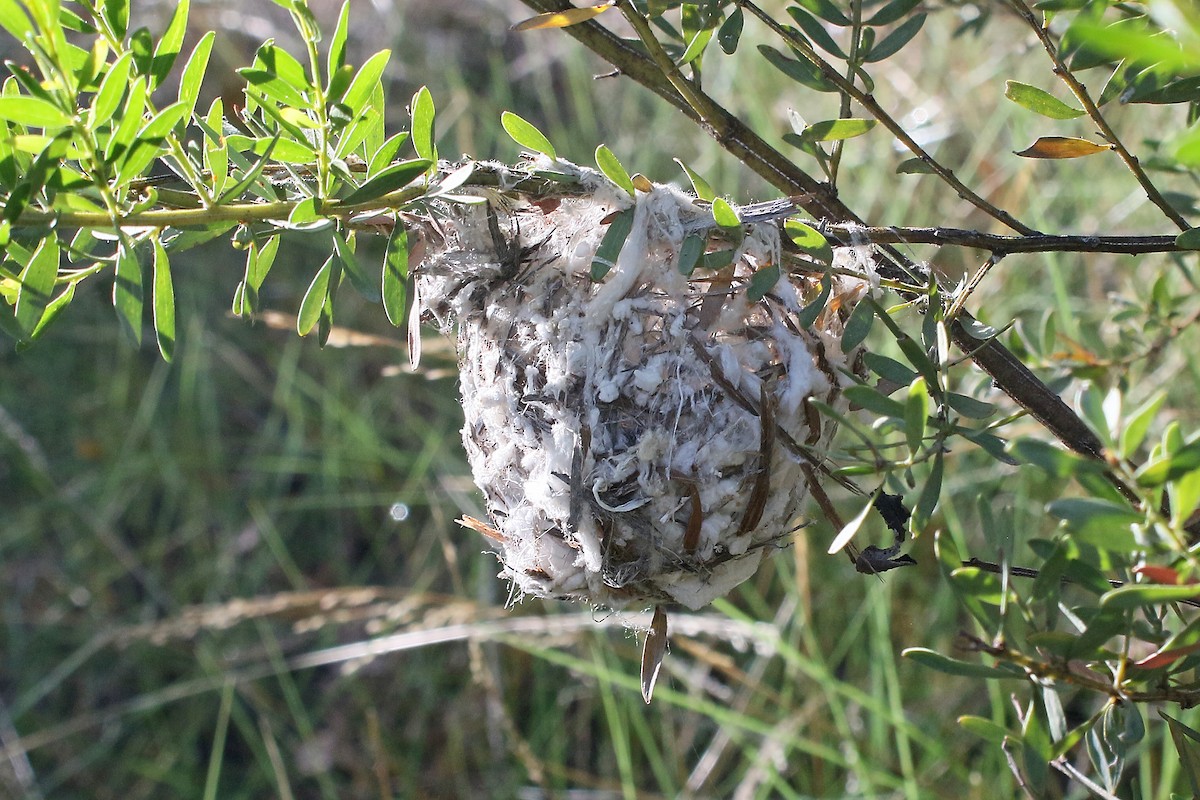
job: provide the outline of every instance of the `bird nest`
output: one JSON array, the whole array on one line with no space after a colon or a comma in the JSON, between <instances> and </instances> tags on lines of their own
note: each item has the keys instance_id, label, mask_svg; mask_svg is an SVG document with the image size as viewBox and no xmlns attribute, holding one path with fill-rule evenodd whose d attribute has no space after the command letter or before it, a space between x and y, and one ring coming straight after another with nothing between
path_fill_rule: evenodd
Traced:
<instances>
[{"instance_id":1,"label":"bird nest","mask_svg":"<svg viewBox=\"0 0 1200 800\"><path fill-rule=\"evenodd\" d=\"M632 197L592 171L556 162L551 167L572 186L572 197L514 201L512 192L494 192L486 204L440 206L425 231L427 251L416 274L419 303L446 329L456 325L464 415L463 440L476 483L484 493L491 522L469 522L497 542L504 575L520 594L584 601L606 607L673 602L697 610L752 576L765 555L787 543L833 430L811 401L839 407L854 356L840 347L846 313L868 286L842 269L783 270L779 222L744 225L735 231L715 227L712 211L677 189L660 185ZM836 251L835 264L869 273L869 258L849 247ZM618 223L629 227L618 255L604 237Z\"/></svg>"}]
</instances>

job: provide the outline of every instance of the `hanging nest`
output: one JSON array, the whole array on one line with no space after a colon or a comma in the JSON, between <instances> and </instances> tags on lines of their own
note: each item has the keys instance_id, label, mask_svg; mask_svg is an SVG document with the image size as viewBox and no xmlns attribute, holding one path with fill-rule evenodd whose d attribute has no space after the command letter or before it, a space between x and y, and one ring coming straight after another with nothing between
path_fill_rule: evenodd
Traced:
<instances>
[{"instance_id":1,"label":"hanging nest","mask_svg":"<svg viewBox=\"0 0 1200 800\"><path fill-rule=\"evenodd\" d=\"M578 600L605 607L674 602L697 610L752 576L764 556L787 543L833 430L809 400L839 407L853 358L840 347L843 320L869 283L832 270L801 274L782 265L779 222L748 224L733 232L715 227L711 209L672 187L658 186L633 198L591 170L546 161L574 196L516 201L512 191L492 191L487 203L440 205L422 231L426 252L416 272L417 301L445 330L456 324L465 423L462 435L474 477L486 498L491 523L469 522L498 543L504 575L522 595ZM852 248L838 249L834 264L870 275L869 257ZM825 275L829 290L813 325L802 325L800 312L822 294ZM629 227L623 243L604 237L617 224Z\"/></svg>"}]
</instances>

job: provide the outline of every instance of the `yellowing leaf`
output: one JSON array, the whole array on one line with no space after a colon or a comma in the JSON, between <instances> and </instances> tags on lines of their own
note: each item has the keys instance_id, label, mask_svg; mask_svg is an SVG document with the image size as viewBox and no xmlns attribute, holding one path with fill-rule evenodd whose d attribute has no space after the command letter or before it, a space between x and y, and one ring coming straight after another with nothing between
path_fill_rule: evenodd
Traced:
<instances>
[{"instance_id":1,"label":"yellowing leaf","mask_svg":"<svg viewBox=\"0 0 1200 800\"><path fill-rule=\"evenodd\" d=\"M1082 157L1108 151L1110 146L1095 143L1085 139L1071 137L1050 136L1039 138L1029 147L1022 151L1015 152L1016 155L1028 158L1051 159L1062 159Z\"/></svg>"},{"instance_id":2,"label":"yellowing leaf","mask_svg":"<svg viewBox=\"0 0 1200 800\"><path fill-rule=\"evenodd\" d=\"M511 30L516 32L544 29L563 28L584 22L594 18L613 6L612 2L587 7L572 8L557 12L543 13L522 21L512 26Z\"/></svg>"}]
</instances>

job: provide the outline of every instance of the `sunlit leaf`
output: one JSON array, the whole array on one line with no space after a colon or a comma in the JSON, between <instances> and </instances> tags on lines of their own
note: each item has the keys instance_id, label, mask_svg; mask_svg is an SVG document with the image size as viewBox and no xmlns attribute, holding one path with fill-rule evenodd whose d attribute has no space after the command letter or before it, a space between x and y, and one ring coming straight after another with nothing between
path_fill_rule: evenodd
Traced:
<instances>
[{"instance_id":1,"label":"sunlit leaf","mask_svg":"<svg viewBox=\"0 0 1200 800\"><path fill-rule=\"evenodd\" d=\"M562 28L581 23L593 19L613 6L614 2L607 2L602 4L579 8L570 8L560 11L540 14L517 23L511 26L510 30L519 32L532 30Z\"/></svg>"},{"instance_id":2,"label":"sunlit leaf","mask_svg":"<svg viewBox=\"0 0 1200 800\"><path fill-rule=\"evenodd\" d=\"M159 39L153 55L150 73L152 87L157 87L164 81L171 70L180 52L186 31L191 0L178 0L166 29Z\"/></svg>"},{"instance_id":3,"label":"sunlit leaf","mask_svg":"<svg viewBox=\"0 0 1200 800\"><path fill-rule=\"evenodd\" d=\"M708 182L698 173L693 170L681 160L675 157L674 161L684 170L688 177L698 198L707 201L711 201L716 197L716 193Z\"/></svg>"},{"instance_id":4,"label":"sunlit leaf","mask_svg":"<svg viewBox=\"0 0 1200 800\"><path fill-rule=\"evenodd\" d=\"M1022 107L1049 118L1063 120L1082 116L1085 112L1081 109L1070 106L1041 89L1031 85L1008 79L1004 96Z\"/></svg>"},{"instance_id":5,"label":"sunlit leaf","mask_svg":"<svg viewBox=\"0 0 1200 800\"><path fill-rule=\"evenodd\" d=\"M72 118L56 106L44 100L33 97L8 95L0 97L0 119L16 122L28 126L44 128L62 127L70 124Z\"/></svg>"},{"instance_id":6,"label":"sunlit leaf","mask_svg":"<svg viewBox=\"0 0 1200 800\"><path fill-rule=\"evenodd\" d=\"M624 190L632 197L635 193L635 188L629 174L612 151L606 145L600 144L595 151L595 161L601 172L613 183Z\"/></svg>"},{"instance_id":7,"label":"sunlit leaf","mask_svg":"<svg viewBox=\"0 0 1200 800\"><path fill-rule=\"evenodd\" d=\"M736 211L727 201L719 197L713 200L712 207L712 213L716 224L723 229L740 229L741 225L741 221Z\"/></svg>"},{"instance_id":8,"label":"sunlit leaf","mask_svg":"<svg viewBox=\"0 0 1200 800\"><path fill-rule=\"evenodd\" d=\"M136 345L140 345L142 337L142 319L144 303L142 269L137 255L123 242L118 251L116 273L113 292L113 303L124 331Z\"/></svg>"},{"instance_id":9,"label":"sunlit leaf","mask_svg":"<svg viewBox=\"0 0 1200 800\"><path fill-rule=\"evenodd\" d=\"M176 333L175 302L173 286L168 255L159 238L155 237L153 241L153 319L157 343L164 360L168 362L172 360L175 348Z\"/></svg>"},{"instance_id":10,"label":"sunlit leaf","mask_svg":"<svg viewBox=\"0 0 1200 800\"><path fill-rule=\"evenodd\" d=\"M21 273L19 279L20 285L17 295L15 314L18 326L27 336L31 336L41 321L51 300L58 268L60 252L57 236L51 235L41 241Z\"/></svg>"},{"instance_id":11,"label":"sunlit leaf","mask_svg":"<svg viewBox=\"0 0 1200 800\"><path fill-rule=\"evenodd\" d=\"M302 300L297 317L297 332L302 336L308 335L320 320L330 289L332 276L335 270L337 259L335 255L330 255L315 275Z\"/></svg>"},{"instance_id":12,"label":"sunlit leaf","mask_svg":"<svg viewBox=\"0 0 1200 800\"><path fill-rule=\"evenodd\" d=\"M826 551L830 555L838 553L848 545L865 522L874 506L875 495L873 493L869 500L853 519L846 523L831 542Z\"/></svg>"},{"instance_id":13,"label":"sunlit leaf","mask_svg":"<svg viewBox=\"0 0 1200 800\"><path fill-rule=\"evenodd\" d=\"M836 141L852 138L863 135L872 129L878 123L872 119L861 119L845 118L817 122L807 126L801 134L802 138L811 141Z\"/></svg>"},{"instance_id":14,"label":"sunlit leaf","mask_svg":"<svg viewBox=\"0 0 1200 800\"><path fill-rule=\"evenodd\" d=\"M1088 156L1107 151L1111 148L1107 145L1101 145L1088 140L1074 137L1047 136L1038 138L1033 144L1024 150L1014 152L1018 156L1041 159L1067 159Z\"/></svg>"},{"instance_id":15,"label":"sunlit leaf","mask_svg":"<svg viewBox=\"0 0 1200 800\"><path fill-rule=\"evenodd\" d=\"M350 205L368 202L408 185L429 169L431 162L425 159L414 159L392 165L367 181L340 201L344 204Z\"/></svg>"},{"instance_id":16,"label":"sunlit leaf","mask_svg":"<svg viewBox=\"0 0 1200 800\"><path fill-rule=\"evenodd\" d=\"M384 260L382 282L383 303L386 315L390 323L398 328L404 321L407 300L406 289L409 267L409 248L408 233L402 224L397 223L389 239Z\"/></svg>"},{"instance_id":17,"label":"sunlit leaf","mask_svg":"<svg viewBox=\"0 0 1200 800\"><path fill-rule=\"evenodd\" d=\"M556 151L545 135L535 126L519 116L506 110L501 116L502 127L517 144L530 150L541 153L553 160L557 158Z\"/></svg>"},{"instance_id":18,"label":"sunlit leaf","mask_svg":"<svg viewBox=\"0 0 1200 800\"><path fill-rule=\"evenodd\" d=\"M424 85L414 95L410 105L411 115L411 140L418 157L428 160L432 163L436 163L437 155L435 144L434 126L435 120L435 108L431 93Z\"/></svg>"}]
</instances>

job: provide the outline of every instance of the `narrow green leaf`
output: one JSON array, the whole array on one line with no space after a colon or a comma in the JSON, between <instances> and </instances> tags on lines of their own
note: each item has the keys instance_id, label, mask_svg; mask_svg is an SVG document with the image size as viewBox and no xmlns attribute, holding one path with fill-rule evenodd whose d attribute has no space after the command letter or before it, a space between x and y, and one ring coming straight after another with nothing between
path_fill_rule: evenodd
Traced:
<instances>
[{"instance_id":1,"label":"narrow green leaf","mask_svg":"<svg viewBox=\"0 0 1200 800\"><path fill-rule=\"evenodd\" d=\"M875 317L873 309L869 304L859 303L854 308L844 327L842 339L842 345L843 351L848 353L862 343L870 333Z\"/></svg>"},{"instance_id":2,"label":"narrow green leaf","mask_svg":"<svg viewBox=\"0 0 1200 800\"><path fill-rule=\"evenodd\" d=\"M435 144L435 109L432 96L427 87L422 86L414 95L410 105L411 113L411 138L418 157L428 160L432 163L436 163L437 155Z\"/></svg>"},{"instance_id":3,"label":"narrow green leaf","mask_svg":"<svg viewBox=\"0 0 1200 800\"><path fill-rule=\"evenodd\" d=\"M1012 80L1006 80L1005 97L1022 107L1046 117L1053 119L1063 120L1075 118L1083 115L1085 111L1070 106L1041 89L1031 85Z\"/></svg>"},{"instance_id":4,"label":"narrow green leaf","mask_svg":"<svg viewBox=\"0 0 1200 800\"><path fill-rule=\"evenodd\" d=\"M777 283L781 275L780 266L775 263L771 263L758 269L751 277L747 291L747 299L753 303L760 301Z\"/></svg>"},{"instance_id":5,"label":"narrow green leaf","mask_svg":"<svg viewBox=\"0 0 1200 800\"><path fill-rule=\"evenodd\" d=\"M964 677L994 679L1023 678L1023 674L975 662L970 662L954 659L929 649L917 647L903 650L902 656L922 665L947 674Z\"/></svg>"},{"instance_id":6,"label":"narrow green leaf","mask_svg":"<svg viewBox=\"0 0 1200 800\"><path fill-rule=\"evenodd\" d=\"M899 387L909 385L918 374L898 361L877 353L867 352L864 356L864 363L870 371Z\"/></svg>"},{"instance_id":7,"label":"narrow green leaf","mask_svg":"<svg viewBox=\"0 0 1200 800\"><path fill-rule=\"evenodd\" d=\"M798 6L792 6L787 9L789 14L809 39L817 46L839 59L846 60L847 56L825 29L824 25L813 17L804 9Z\"/></svg>"},{"instance_id":8,"label":"narrow green leaf","mask_svg":"<svg viewBox=\"0 0 1200 800\"><path fill-rule=\"evenodd\" d=\"M905 416L905 405L885 395L876 388L863 384L848 386L843 394L852 404L882 417L893 417L899 420L903 420Z\"/></svg>"},{"instance_id":9,"label":"narrow green leaf","mask_svg":"<svg viewBox=\"0 0 1200 800\"><path fill-rule=\"evenodd\" d=\"M1135 474L1138 486L1155 487L1180 478L1187 474L1200 468L1200 439L1185 444L1170 455L1157 457L1139 468Z\"/></svg>"},{"instance_id":10,"label":"narrow green leaf","mask_svg":"<svg viewBox=\"0 0 1200 800\"><path fill-rule=\"evenodd\" d=\"M406 306L406 289L409 266L409 246L407 230L398 221L388 242L383 268L382 285L383 304L387 318L392 325L400 327L404 321Z\"/></svg>"},{"instance_id":11,"label":"narrow green leaf","mask_svg":"<svg viewBox=\"0 0 1200 800\"><path fill-rule=\"evenodd\" d=\"M117 111L128 87L130 71L132 67L132 56L127 50L109 68L96 93L89 114L89 127L96 129L102 124L110 122Z\"/></svg>"},{"instance_id":12,"label":"narrow green leaf","mask_svg":"<svg viewBox=\"0 0 1200 800\"><path fill-rule=\"evenodd\" d=\"M117 177L118 183L123 183L138 177L163 153L162 144L175 126L181 122L186 109L183 103L176 102L159 112L138 131L132 145L118 164Z\"/></svg>"},{"instance_id":13,"label":"narrow green leaf","mask_svg":"<svg viewBox=\"0 0 1200 800\"><path fill-rule=\"evenodd\" d=\"M1062 448L1040 440L1022 438L1011 441L1006 451L1022 463L1035 465L1053 477L1060 478L1072 477L1088 472L1104 472L1104 466L1096 461L1081 457Z\"/></svg>"},{"instance_id":14,"label":"narrow green leaf","mask_svg":"<svg viewBox=\"0 0 1200 800\"><path fill-rule=\"evenodd\" d=\"M838 91L836 86L823 76L819 68L806 61L799 61L788 57L776 49L767 45L759 45L758 49L767 61L793 80L811 89L821 92L833 92Z\"/></svg>"},{"instance_id":15,"label":"narrow green leaf","mask_svg":"<svg viewBox=\"0 0 1200 800\"><path fill-rule=\"evenodd\" d=\"M911 41L922 28L928 14L917 14L896 28L881 40L877 41L869 51L865 59L866 63L875 63L887 59L896 53Z\"/></svg>"},{"instance_id":16,"label":"narrow green leaf","mask_svg":"<svg viewBox=\"0 0 1200 800\"><path fill-rule=\"evenodd\" d=\"M59 264L60 251L56 235L52 234L41 241L30 259L20 274L15 313L17 324L21 330L29 339L42 320L51 299Z\"/></svg>"},{"instance_id":17,"label":"narrow green leaf","mask_svg":"<svg viewBox=\"0 0 1200 800\"><path fill-rule=\"evenodd\" d=\"M685 276L691 276L706 246L705 238L693 233L686 236L680 247L678 261L678 271Z\"/></svg>"},{"instance_id":18,"label":"narrow green leaf","mask_svg":"<svg viewBox=\"0 0 1200 800\"><path fill-rule=\"evenodd\" d=\"M420 158L394 164L367 181L340 201L344 204L358 204L370 201L406 186L428 170L432 163L426 159Z\"/></svg>"},{"instance_id":19,"label":"narrow green leaf","mask_svg":"<svg viewBox=\"0 0 1200 800\"><path fill-rule=\"evenodd\" d=\"M361 263L357 258L350 242L335 230L333 236L335 251L339 258L344 272L349 278L352 286L366 299L371 302L378 302L382 299L381 290L381 284L374 281L367 271L363 269Z\"/></svg>"},{"instance_id":20,"label":"narrow green leaf","mask_svg":"<svg viewBox=\"0 0 1200 800\"><path fill-rule=\"evenodd\" d=\"M71 123L71 117L56 106L44 100L35 97L6 95L0 97L0 119L18 123L28 127L49 128L65 127Z\"/></svg>"},{"instance_id":21,"label":"narrow green leaf","mask_svg":"<svg viewBox=\"0 0 1200 800\"><path fill-rule=\"evenodd\" d=\"M1050 502L1046 508L1048 513L1064 521L1072 535L1079 540L1103 549L1121 552L1137 549L1138 544L1130 529L1130 524L1142 521L1143 515L1125 506L1095 498L1068 498Z\"/></svg>"},{"instance_id":22,"label":"narrow green leaf","mask_svg":"<svg viewBox=\"0 0 1200 800\"><path fill-rule=\"evenodd\" d=\"M34 29L33 23L16 0L0 0L0 25L19 42L24 42L27 35L33 33Z\"/></svg>"},{"instance_id":23,"label":"narrow green leaf","mask_svg":"<svg viewBox=\"0 0 1200 800\"><path fill-rule=\"evenodd\" d=\"M128 21L130 0L103 0L103 15L118 37L123 39L128 30Z\"/></svg>"},{"instance_id":24,"label":"narrow green leaf","mask_svg":"<svg viewBox=\"0 0 1200 800\"><path fill-rule=\"evenodd\" d=\"M130 338L133 343L140 346L142 337L142 321L144 301L141 264L136 254L123 241L118 251L113 294L113 303L124 331Z\"/></svg>"},{"instance_id":25,"label":"narrow green leaf","mask_svg":"<svg viewBox=\"0 0 1200 800\"><path fill-rule=\"evenodd\" d=\"M36 340L42 333L61 313L74 298L75 290L79 282L72 282L58 297L54 298L48 306L40 321L31 334L30 339Z\"/></svg>"},{"instance_id":26,"label":"narrow green leaf","mask_svg":"<svg viewBox=\"0 0 1200 800\"><path fill-rule=\"evenodd\" d=\"M918 453L925 435L929 406L929 398L924 377L918 377L909 386L906 398L904 415L906 439L910 452L914 455Z\"/></svg>"},{"instance_id":27,"label":"narrow green leaf","mask_svg":"<svg viewBox=\"0 0 1200 800\"><path fill-rule=\"evenodd\" d=\"M1166 720L1179 758L1182 770L1188 781L1192 796L1200 796L1200 733L1181 722L1159 710L1159 715Z\"/></svg>"},{"instance_id":28,"label":"narrow green leaf","mask_svg":"<svg viewBox=\"0 0 1200 800\"><path fill-rule=\"evenodd\" d=\"M697 31L693 36L679 61L680 66L694 62L700 58L710 42L714 34L714 30L710 28L705 28Z\"/></svg>"},{"instance_id":29,"label":"narrow green leaf","mask_svg":"<svg viewBox=\"0 0 1200 800\"><path fill-rule=\"evenodd\" d=\"M824 20L840 27L845 27L851 24L850 19L830 0L799 0L799 4Z\"/></svg>"},{"instance_id":30,"label":"narrow green leaf","mask_svg":"<svg viewBox=\"0 0 1200 800\"><path fill-rule=\"evenodd\" d=\"M215 40L215 32L207 31L196 45L188 59L183 69L179 85L178 100L185 110L184 119L189 121L194 112Z\"/></svg>"},{"instance_id":31,"label":"narrow green leaf","mask_svg":"<svg viewBox=\"0 0 1200 800\"><path fill-rule=\"evenodd\" d=\"M802 329L810 329L814 324L817 318L825 308L831 293L832 282L828 273L821 280L821 291L815 299L802 308L797 318L797 322Z\"/></svg>"},{"instance_id":32,"label":"narrow green leaf","mask_svg":"<svg viewBox=\"0 0 1200 800\"><path fill-rule=\"evenodd\" d=\"M344 94L342 102L349 110L350 118L355 119L362 115L367 106L373 92L380 82L391 55L391 50L383 50L372 55L358 71ZM416 134L416 125L417 105L421 104L420 115L428 115L429 149L433 149L432 127L434 111L432 97L428 90L423 87L414 98L414 138ZM432 161L435 159L419 151L419 155Z\"/></svg>"},{"instance_id":33,"label":"narrow green leaf","mask_svg":"<svg viewBox=\"0 0 1200 800\"><path fill-rule=\"evenodd\" d=\"M627 192L631 197L635 196L635 188L629 174L612 151L605 144L600 144L595 151L595 162L602 173L614 184Z\"/></svg>"},{"instance_id":34,"label":"narrow green leaf","mask_svg":"<svg viewBox=\"0 0 1200 800\"><path fill-rule=\"evenodd\" d=\"M147 96L146 80L141 75L131 80L129 91L115 116L116 127L105 148L105 156L108 161L114 162L125 154L132 145L142 124Z\"/></svg>"},{"instance_id":35,"label":"narrow green leaf","mask_svg":"<svg viewBox=\"0 0 1200 800\"><path fill-rule=\"evenodd\" d=\"M933 174L935 171L926 161L920 158L910 158L903 161L897 166L895 170L897 174Z\"/></svg>"},{"instance_id":36,"label":"narrow green leaf","mask_svg":"<svg viewBox=\"0 0 1200 800\"><path fill-rule=\"evenodd\" d=\"M609 224L608 228L601 241L591 265L591 280L595 282L602 280L616 263L624 244L632 229L635 207L630 207L617 215Z\"/></svg>"},{"instance_id":37,"label":"narrow green leaf","mask_svg":"<svg viewBox=\"0 0 1200 800\"><path fill-rule=\"evenodd\" d=\"M308 335L320 320L325 303L329 293L332 274L335 268L336 256L330 255L315 275L302 300L297 317L297 332L302 336Z\"/></svg>"},{"instance_id":38,"label":"narrow green leaf","mask_svg":"<svg viewBox=\"0 0 1200 800\"><path fill-rule=\"evenodd\" d=\"M1119 587L1111 590L1101 597L1100 603L1103 608L1128 609L1151 605L1156 605L1194 599L1200 595L1200 584L1176 586L1149 584L1134 584Z\"/></svg>"},{"instance_id":39,"label":"narrow green leaf","mask_svg":"<svg viewBox=\"0 0 1200 800\"><path fill-rule=\"evenodd\" d=\"M1127 459L1132 459L1145 438L1151 424L1161 408L1166 398L1166 392L1160 391L1153 395L1131 414L1122 427L1120 438L1120 450L1123 457Z\"/></svg>"},{"instance_id":40,"label":"narrow green leaf","mask_svg":"<svg viewBox=\"0 0 1200 800\"><path fill-rule=\"evenodd\" d=\"M1200 250L1200 228L1191 228L1178 235L1175 239L1176 246L1183 249L1196 250Z\"/></svg>"},{"instance_id":41,"label":"narrow green leaf","mask_svg":"<svg viewBox=\"0 0 1200 800\"><path fill-rule=\"evenodd\" d=\"M260 157L240 178L234 185L224 192L218 200L218 204L238 198L256 182L270 160L280 135L276 133Z\"/></svg>"},{"instance_id":42,"label":"narrow green leaf","mask_svg":"<svg viewBox=\"0 0 1200 800\"><path fill-rule=\"evenodd\" d=\"M674 161L685 171L693 187L693 189L698 199L711 202L716 196L716 192L706 180L698 173L693 170L681 160L675 157Z\"/></svg>"},{"instance_id":43,"label":"narrow green leaf","mask_svg":"<svg viewBox=\"0 0 1200 800\"><path fill-rule=\"evenodd\" d=\"M1005 738L1011 734L1007 729L992 720L977 716L965 715L959 717L957 721L963 729L980 737L992 744L998 745L1003 743Z\"/></svg>"},{"instance_id":44,"label":"narrow green leaf","mask_svg":"<svg viewBox=\"0 0 1200 800\"><path fill-rule=\"evenodd\" d=\"M335 76L346 64L346 44L348 40L349 32L350 5L349 0L345 0L340 10L335 28L328 47L327 78L327 88L333 83Z\"/></svg>"},{"instance_id":45,"label":"narrow green leaf","mask_svg":"<svg viewBox=\"0 0 1200 800\"><path fill-rule=\"evenodd\" d=\"M175 303L173 286L168 255L159 238L154 236L153 241L154 252L153 263L153 318L158 346L163 358L166 362L171 362L174 354L176 336Z\"/></svg>"},{"instance_id":46,"label":"narrow green leaf","mask_svg":"<svg viewBox=\"0 0 1200 800\"><path fill-rule=\"evenodd\" d=\"M920 531L931 517L940 499L944 473L944 462L943 453L939 451L935 454L932 467L919 495L911 519L911 528L915 531Z\"/></svg>"},{"instance_id":47,"label":"narrow green leaf","mask_svg":"<svg viewBox=\"0 0 1200 800\"><path fill-rule=\"evenodd\" d=\"M557 159L556 151L544 134L533 125L519 116L506 110L501 116L502 127L517 144L528 149L541 153L553 160Z\"/></svg>"},{"instance_id":48,"label":"narrow green leaf","mask_svg":"<svg viewBox=\"0 0 1200 800\"><path fill-rule=\"evenodd\" d=\"M892 0L863 23L869 26L883 26L897 22L920 4L921 0Z\"/></svg>"},{"instance_id":49,"label":"narrow green leaf","mask_svg":"<svg viewBox=\"0 0 1200 800\"><path fill-rule=\"evenodd\" d=\"M186 31L191 0L179 0L166 29L160 38L155 49L150 70L151 88L157 87L162 84L170 72L181 50Z\"/></svg>"}]
</instances>

